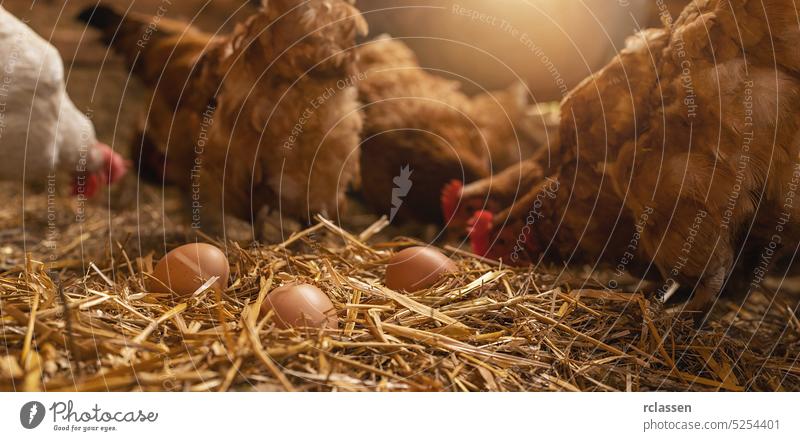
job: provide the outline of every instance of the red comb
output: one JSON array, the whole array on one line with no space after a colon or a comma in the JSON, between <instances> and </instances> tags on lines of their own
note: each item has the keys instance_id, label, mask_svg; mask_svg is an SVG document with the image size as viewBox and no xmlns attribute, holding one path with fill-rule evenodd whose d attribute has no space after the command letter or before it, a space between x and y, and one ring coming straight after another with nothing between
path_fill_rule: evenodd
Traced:
<instances>
[{"instance_id":1,"label":"red comb","mask_svg":"<svg viewBox=\"0 0 800 441\"><path fill-rule=\"evenodd\" d=\"M454 217L458 208L462 193L463 187L463 183L459 180L452 180L443 187L441 194L441 204L445 222L450 222Z\"/></svg>"},{"instance_id":2,"label":"red comb","mask_svg":"<svg viewBox=\"0 0 800 441\"><path fill-rule=\"evenodd\" d=\"M469 221L467 230L470 240L473 253L482 256L486 256L490 250L490 236L493 226L494 215L488 211L482 210L475 213Z\"/></svg>"}]
</instances>

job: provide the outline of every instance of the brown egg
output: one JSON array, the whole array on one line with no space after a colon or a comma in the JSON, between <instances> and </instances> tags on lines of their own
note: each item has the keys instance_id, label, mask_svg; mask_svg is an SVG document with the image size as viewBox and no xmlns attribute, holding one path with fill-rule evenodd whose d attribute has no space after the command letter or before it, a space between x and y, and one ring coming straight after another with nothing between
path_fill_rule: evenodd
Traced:
<instances>
[{"instance_id":1,"label":"brown egg","mask_svg":"<svg viewBox=\"0 0 800 441\"><path fill-rule=\"evenodd\" d=\"M179 295L187 296L192 294L211 278L215 276L220 277L213 286L221 290L227 287L229 275L229 263L224 253L216 247L205 243L197 243L180 246L166 254L157 264L152 274L153 277L147 277L146 285L149 292L174 292Z\"/></svg>"},{"instance_id":2,"label":"brown egg","mask_svg":"<svg viewBox=\"0 0 800 441\"><path fill-rule=\"evenodd\" d=\"M288 284L269 292L262 305L262 312L266 314L270 309L275 311L276 322L280 328L285 329L292 327L326 327L334 329L338 329L338 320L334 306L328 297L317 287L307 284Z\"/></svg>"},{"instance_id":3,"label":"brown egg","mask_svg":"<svg viewBox=\"0 0 800 441\"><path fill-rule=\"evenodd\" d=\"M412 292L431 287L446 273L451 273L457 271L457 267L453 261L437 250L431 247L411 247L396 253L390 260L386 269L386 286L391 289Z\"/></svg>"}]
</instances>

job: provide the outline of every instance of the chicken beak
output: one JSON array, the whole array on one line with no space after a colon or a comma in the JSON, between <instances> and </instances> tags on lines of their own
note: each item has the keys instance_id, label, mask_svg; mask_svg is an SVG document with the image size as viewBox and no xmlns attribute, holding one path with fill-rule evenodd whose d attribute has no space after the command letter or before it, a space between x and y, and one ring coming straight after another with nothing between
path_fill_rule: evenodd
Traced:
<instances>
[{"instance_id":1,"label":"chicken beak","mask_svg":"<svg viewBox=\"0 0 800 441\"><path fill-rule=\"evenodd\" d=\"M115 152L107 145L102 143L98 143L97 148L101 150L103 157L103 166L100 173L102 182L107 185L114 184L127 174L128 169L130 166L129 161L126 161L122 156Z\"/></svg>"}]
</instances>

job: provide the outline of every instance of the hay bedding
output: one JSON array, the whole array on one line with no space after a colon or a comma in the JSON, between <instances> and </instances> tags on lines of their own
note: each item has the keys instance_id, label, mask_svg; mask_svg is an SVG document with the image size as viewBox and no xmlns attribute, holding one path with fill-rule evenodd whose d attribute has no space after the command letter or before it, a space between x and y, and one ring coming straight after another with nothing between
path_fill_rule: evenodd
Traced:
<instances>
[{"instance_id":1,"label":"hay bedding","mask_svg":"<svg viewBox=\"0 0 800 441\"><path fill-rule=\"evenodd\" d=\"M0 194L8 203L0 213L0 321L3 343L0 347L0 390L97 391L174 390L180 391L275 390L314 391L501 391L800 390L799 348L800 324L788 299L757 294L742 306L726 300L708 325L699 331L641 293L613 292L585 275L507 268L449 247L462 272L431 289L407 295L382 288L383 265L392 251L417 241L388 235L381 221L352 235L321 217L319 223L278 245L254 247L224 244L232 265L232 283L220 299L210 291L187 298L143 292L143 276L167 247L179 244L186 232L160 215L172 206L156 198L154 188L139 211L112 212L93 205L83 225L74 223L75 202L59 198L58 238L48 237L46 196L26 196L25 229L14 210L21 205L21 196L10 190ZM277 330L271 317L256 314L267 292L284 282L297 279L316 284L329 294L339 311L340 330Z\"/></svg>"}]
</instances>

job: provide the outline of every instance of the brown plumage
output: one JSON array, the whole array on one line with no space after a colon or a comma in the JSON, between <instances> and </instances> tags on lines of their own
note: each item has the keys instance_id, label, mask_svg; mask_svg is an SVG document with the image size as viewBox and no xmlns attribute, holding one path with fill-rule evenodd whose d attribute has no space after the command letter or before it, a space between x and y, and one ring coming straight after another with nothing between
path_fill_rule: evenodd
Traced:
<instances>
[{"instance_id":1,"label":"brown plumage","mask_svg":"<svg viewBox=\"0 0 800 441\"><path fill-rule=\"evenodd\" d=\"M344 190L357 174L359 134L363 124L353 80L357 72L353 47L357 34L366 34L366 23L349 0L269 0L262 10L237 26L231 34L214 37L179 22L130 14L124 17L107 7L84 11L82 18L102 30L107 40L128 60L134 71L152 90L152 104L146 116L147 124L137 149L141 167L182 188L192 207L192 224L214 231L220 227L223 213L249 220L265 206L292 218L307 220L317 213L333 214L344 209ZM149 36L142 45L142 35Z\"/></svg>"},{"instance_id":2,"label":"brown plumage","mask_svg":"<svg viewBox=\"0 0 800 441\"><path fill-rule=\"evenodd\" d=\"M444 185L454 179L470 182L489 175L491 169L502 169L530 155L530 143L525 131L524 122L531 108L526 88L521 83L505 90L469 97L460 91L460 83L443 77L440 73L428 71L420 67L414 54L403 42L383 36L359 48L359 67L363 73L358 87L366 116L361 155L362 193L367 201L377 212L389 214L397 205L397 196L406 190L395 182L396 177L403 181L402 170L408 167L411 171L409 193L402 198L402 206L395 214L400 217L435 222L442 220L439 194Z\"/></svg>"},{"instance_id":3,"label":"brown plumage","mask_svg":"<svg viewBox=\"0 0 800 441\"><path fill-rule=\"evenodd\" d=\"M606 263L634 272L657 269L665 288L675 283L694 291L688 310L705 310L726 286L745 291L758 286L765 273L787 252L793 252L800 238L797 221L800 205L795 193L800 182L797 135L800 104L800 32L793 3L786 0L710 0L691 3L668 30L648 30L629 42L628 47L611 64L576 88L563 102L561 130L562 152L560 169L515 204L494 216L481 212L475 218L473 240L477 250L495 256L524 255L568 262ZM525 222L537 197L542 201L531 225ZM550 182L559 182L555 191L547 192Z\"/></svg>"},{"instance_id":4,"label":"brown plumage","mask_svg":"<svg viewBox=\"0 0 800 441\"><path fill-rule=\"evenodd\" d=\"M514 162L511 166L488 177L465 185L461 180L453 180L444 187L441 193L442 210L447 228L462 231L475 211L482 210L494 212L510 205L530 188L540 183L547 176L554 171L557 165L559 140L558 132L559 114L557 107L551 103L537 106L523 122L526 135L532 135L531 139L525 139L529 146L536 146L536 150L526 159Z\"/></svg>"}]
</instances>

